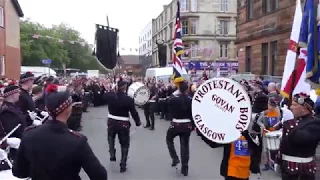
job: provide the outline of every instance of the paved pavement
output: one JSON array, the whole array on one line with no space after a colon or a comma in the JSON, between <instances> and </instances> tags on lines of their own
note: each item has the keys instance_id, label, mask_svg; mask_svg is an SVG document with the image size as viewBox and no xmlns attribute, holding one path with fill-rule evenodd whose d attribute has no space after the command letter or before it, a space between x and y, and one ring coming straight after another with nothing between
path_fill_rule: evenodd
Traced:
<instances>
[{"instance_id":1,"label":"paved pavement","mask_svg":"<svg viewBox=\"0 0 320 180\"><path fill-rule=\"evenodd\" d=\"M131 144L128 161L128 171L125 173L119 173L119 162L110 162L109 158L107 138L107 129L106 125L107 107L100 107L98 108L89 108L90 112L84 114L82 122L83 126L83 134L87 136L90 144L94 152L101 162L106 168L108 172L109 179L114 180L173 180L177 179L194 180L223 180L219 173L220 164L222 156L223 148L213 149L209 147L194 133L192 134L190 144L190 152L189 175L188 177L181 176L178 170L170 166L171 162L165 141L165 137L166 131L169 125L168 121L160 120L158 116L156 119L156 129L152 131L142 128L136 128L134 122L132 126ZM252 176L252 180L258 179L265 180L276 180L280 179L272 172L266 172L260 177L256 176ZM145 122L144 116L142 110L138 109L142 122ZM177 151L179 155L179 141L177 137L175 142ZM117 160L120 160L120 149L117 143ZM82 179L89 180L88 176L83 172L81 172Z\"/></svg>"}]
</instances>

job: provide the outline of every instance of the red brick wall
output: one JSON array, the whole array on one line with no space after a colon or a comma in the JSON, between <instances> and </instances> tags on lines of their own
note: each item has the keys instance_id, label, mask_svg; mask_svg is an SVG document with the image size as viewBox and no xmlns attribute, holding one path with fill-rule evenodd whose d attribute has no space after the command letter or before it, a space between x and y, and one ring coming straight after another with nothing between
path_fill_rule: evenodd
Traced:
<instances>
[{"instance_id":1,"label":"red brick wall","mask_svg":"<svg viewBox=\"0 0 320 180\"><path fill-rule=\"evenodd\" d=\"M6 56L5 60L6 64L6 77L12 78L19 79L20 75L21 67L21 54L20 49L11 47L10 46L6 46Z\"/></svg>"},{"instance_id":2,"label":"red brick wall","mask_svg":"<svg viewBox=\"0 0 320 180\"><path fill-rule=\"evenodd\" d=\"M10 37L6 37L6 25L4 28L0 26L0 56L4 56L5 58L5 76L9 78L14 78L18 79L20 77L21 59L21 53L20 48L15 48L7 45L7 38L11 38ZM4 15L6 16L8 10L3 7L7 7L8 4L5 3L11 3L11 1L1 0L0 1L0 7L4 8ZM6 17L3 19L5 20L5 24L8 23L13 22L17 22L17 19L15 19L11 21L10 18L6 19ZM14 18L20 18L17 16L8 16ZM2 68L0 63L0 72Z\"/></svg>"},{"instance_id":3,"label":"red brick wall","mask_svg":"<svg viewBox=\"0 0 320 180\"><path fill-rule=\"evenodd\" d=\"M279 0L279 8L275 11L271 13L263 14L262 7L262 1L254 1L253 8L253 17L251 20L247 20L247 13L246 4L238 9L239 14L237 24L237 41L236 41L238 53L239 67L239 72L245 72L246 62L246 47L251 45L251 72L256 74L260 74L262 70L262 54L261 49L262 43L269 43L273 41L277 41L278 45L277 60L276 64L271 64L271 60L270 43L269 45L268 74L270 74L272 66L276 67L275 68L275 75L281 76L283 72L284 64L287 51L288 47L289 39L291 32L293 17L294 15L295 5L292 0Z\"/></svg>"}]
</instances>

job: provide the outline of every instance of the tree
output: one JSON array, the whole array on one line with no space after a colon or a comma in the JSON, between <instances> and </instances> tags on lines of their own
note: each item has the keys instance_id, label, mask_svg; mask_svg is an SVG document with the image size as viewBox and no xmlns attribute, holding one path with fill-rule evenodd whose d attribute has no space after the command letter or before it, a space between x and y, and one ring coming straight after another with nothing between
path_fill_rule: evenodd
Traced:
<instances>
[{"instance_id":1,"label":"tree","mask_svg":"<svg viewBox=\"0 0 320 180\"><path fill-rule=\"evenodd\" d=\"M57 68L62 68L64 64L67 68L74 68L79 69L83 71L91 69L96 69L105 72L104 68L100 66L96 59L90 54L92 53L90 47L85 43L83 43L87 45L76 43L70 43L70 41L76 42L86 42L82 37L81 39L80 33L66 24L53 25L53 26L48 28L40 24L27 19L28 20L21 21L20 25L21 27L21 34L20 32L21 39L22 65L29 66L43 66L42 61L44 59L51 59L52 61L51 66ZM35 35L42 35L38 38L33 36ZM69 41L64 43L58 40Z\"/></svg>"}]
</instances>

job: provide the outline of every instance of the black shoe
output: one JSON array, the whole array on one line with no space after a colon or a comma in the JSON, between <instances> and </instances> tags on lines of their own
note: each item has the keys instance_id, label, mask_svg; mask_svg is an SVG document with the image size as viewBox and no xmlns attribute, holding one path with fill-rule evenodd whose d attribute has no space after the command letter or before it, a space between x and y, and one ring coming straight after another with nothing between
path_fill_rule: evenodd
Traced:
<instances>
[{"instance_id":1,"label":"black shoe","mask_svg":"<svg viewBox=\"0 0 320 180\"><path fill-rule=\"evenodd\" d=\"M116 157L114 156L112 157L110 157L110 161L115 162L116 161Z\"/></svg>"},{"instance_id":2,"label":"black shoe","mask_svg":"<svg viewBox=\"0 0 320 180\"><path fill-rule=\"evenodd\" d=\"M183 176L188 176L188 166L182 166L181 169L181 174L185 175Z\"/></svg>"},{"instance_id":3,"label":"black shoe","mask_svg":"<svg viewBox=\"0 0 320 180\"><path fill-rule=\"evenodd\" d=\"M153 127L148 128L151 130L152 130L156 129Z\"/></svg>"},{"instance_id":4,"label":"black shoe","mask_svg":"<svg viewBox=\"0 0 320 180\"><path fill-rule=\"evenodd\" d=\"M180 162L180 160L178 159L174 160L173 159L171 166L173 167L177 166Z\"/></svg>"},{"instance_id":5,"label":"black shoe","mask_svg":"<svg viewBox=\"0 0 320 180\"><path fill-rule=\"evenodd\" d=\"M116 161L116 150L110 151L109 149L110 155L110 161L114 161L112 162Z\"/></svg>"},{"instance_id":6,"label":"black shoe","mask_svg":"<svg viewBox=\"0 0 320 180\"><path fill-rule=\"evenodd\" d=\"M144 128L150 128L150 125L145 125Z\"/></svg>"},{"instance_id":7,"label":"black shoe","mask_svg":"<svg viewBox=\"0 0 320 180\"><path fill-rule=\"evenodd\" d=\"M165 118L161 116L160 119L164 119Z\"/></svg>"},{"instance_id":8,"label":"black shoe","mask_svg":"<svg viewBox=\"0 0 320 180\"><path fill-rule=\"evenodd\" d=\"M120 173L123 173L127 171L127 168L125 167L120 167Z\"/></svg>"},{"instance_id":9,"label":"black shoe","mask_svg":"<svg viewBox=\"0 0 320 180\"><path fill-rule=\"evenodd\" d=\"M126 161L127 163L128 153L129 149L127 148L122 148L121 151L121 156L120 171L121 173L126 172L127 168L127 166L125 165L127 165Z\"/></svg>"}]
</instances>

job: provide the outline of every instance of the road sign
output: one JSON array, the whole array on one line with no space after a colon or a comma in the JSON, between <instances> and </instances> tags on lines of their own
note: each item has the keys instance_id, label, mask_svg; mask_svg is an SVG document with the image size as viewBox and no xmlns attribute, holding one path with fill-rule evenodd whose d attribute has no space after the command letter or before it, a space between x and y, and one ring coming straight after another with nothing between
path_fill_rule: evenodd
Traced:
<instances>
[{"instance_id":1,"label":"road sign","mask_svg":"<svg viewBox=\"0 0 320 180\"><path fill-rule=\"evenodd\" d=\"M52 60L50 59L45 59L41 61L43 62L42 63L47 65L51 64Z\"/></svg>"}]
</instances>

